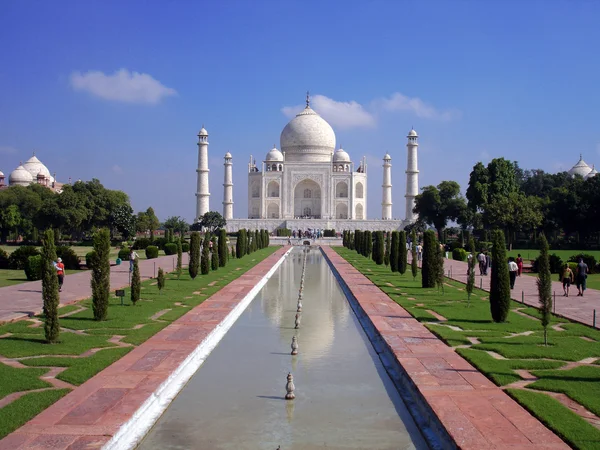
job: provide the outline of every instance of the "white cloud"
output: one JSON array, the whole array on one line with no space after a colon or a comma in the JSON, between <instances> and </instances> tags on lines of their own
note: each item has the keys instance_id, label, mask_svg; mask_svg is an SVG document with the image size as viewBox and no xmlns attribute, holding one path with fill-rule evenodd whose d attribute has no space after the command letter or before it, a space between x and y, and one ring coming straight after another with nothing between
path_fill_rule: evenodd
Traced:
<instances>
[{"instance_id":1,"label":"white cloud","mask_svg":"<svg viewBox=\"0 0 600 450\"><path fill-rule=\"evenodd\" d=\"M373 127L376 122L374 115L366 110L361 104L355 101L345 102L339 102L322 95L315 95L311 97L311 107L333 126L340 128L369 127ZM289 117L293 117L305 107L302 104L295 106L287 106L282 108L282 112Z\"/></svg>"},{"instance_id":2,"label":"white cloud","mask_svg":"<svg viewBox=\"0 0 600 450\"><path fill-rule=\"evenodd\" d=\"M373 102L373 107L385 111L393 112L396 111L408 111L414 113L417 117L427 119L434 119L446 121L460 118L461 114L460 111L454 109L446 110L440 110L426 103L418 97L409 97L397 91L388 98L384 98L378 99Z\"/></svg>"},{"instance_id":3,"label":"white cloud","mask_svg":"<svg viewBox=\"0 0 600 450\"><path fill-rule=\"evenodd\" d=\"M112 75L107 75L99 71L89 71L84 73L76 72L72 73L70 79L72 88L77 91L85 91L90 93L95 96L108 100L135 103L156 104L160 102L163 98L178 94L175 90L162 85L159 81L154 79L151 75L137 72L130 72L126 69L121 69Z\"/></svg>"},{"instance_id":4,"label":"white cloud","mask_svg":"<svg viewBox=\"0 0 600 450\"><path fill-rule=\"evenodd\" d=\"M15 154L18 152L16 148L9 146L0 146L0 154L6 155L10 155Z\"/></svg>"},{"instance_id":5,"label":"white cloud","mask_svg":"<svg viewBox=\"0 0 600 450\"><path fill-rule=\"evenodd\" d=\"M117 165L113 165L111 169L113 173L119 174L123 173L123 170L121 166Z\"/></svg>"}]
</instances>

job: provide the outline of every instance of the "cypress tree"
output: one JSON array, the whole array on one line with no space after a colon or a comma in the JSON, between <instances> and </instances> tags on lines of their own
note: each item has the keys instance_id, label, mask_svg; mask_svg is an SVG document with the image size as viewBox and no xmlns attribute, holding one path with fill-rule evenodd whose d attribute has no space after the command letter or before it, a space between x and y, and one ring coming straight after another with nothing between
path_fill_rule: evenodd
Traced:
<instances>
[{"instance_id":1,"label":"cypress tree","mask_svg":"<svg viewBox=\"0 0 600 450\"><path fill-rule=\"evenodd\" d=\"M364 256L368 258L371 256L373 249L373 234L370 230L365 233L366 235L365 255Z\"/></svg>"},{"instance_id":2,"label":"cypress tree","mask_svg":"<svg viewBox=\"0 0 600 450\"><path fill-rule=\"evenodd\" d=\"M438 287L438 292L441 287L442 295L444 292L444 259L445 253L443 249L436 240L435 242L437 251L436 256L436 283Z\"/></svg>"},{"instance_id":3,"label":"cypress tree","mask_svg":"<svg viewBox=\"0 0 600 450\"><path fill-rule=\"evenodd\" d=\"M236 248L232 246L231 249L231 258L236 258Z\"/></svg>"},{"instance_id":4,"label":"cypress tree","mask_svg":"<svg viewBox=\"0 0 600 450\"><path fill-rule=\"evenodd\" d=\"M399 247L400 232L394 230L392 233L391 239L390 262L390 267L392 272L398 272Z\"/></svg>"},{"instance_id":5,"label":"cypress tree","mask_svg":"<svg viewBox=\"0 0 600 450\"><path fill-rule=\"evenodd\" d=\"M57 272L54 263L57 258L54 240L54 233L52 229L45 230L43 238L42 261L42 285L43 311L45 318L44 328L46 341L49 343L57 342L60 332L58 309L60 300Z\"/></svg>"},{"instance_id":6,"label":"cypress tree","mask_svg":"<svg viewBox=\"0 0 600 450\"><path fill-rule=\"evenodd\" d=\"M245 254L249 255L252 251L251 248L252 236L252 232L248 229L246 229L245 238L245 246L246 246L245 250Z\"/></svg>"},{"instance_id":7,"label":"cypress tree","mask_svg":"<svg viewBox=\"0 0 600 450\"><path fill-rule=\"evenodd\" d=\"M95 254L94 263L92 269L91 281L93 308L94 320L99 321L103 321L107 319L110 287L110 263L109 259L110 249L110 234L108 229L101 229L95 233L93 240L93 246Z\"/></svg>"},{"instance_id":8,"label":"cypress tree","mask_svg":"<svg viewBox=\"0 0 600 450\"><path fill-rule=\"evenodd\" d=\"M228 257L227 236L225 229L220 229L219 232L218 242L219 256L219 263L221 267L226 266Z\"/></svg>"},{"instance_id":9,"label":"cypress tree","mask_svg":"<svg viewBox=\"0 0 600 450\"><path fill-rule=\"evenodd\" d=\"M468 259L468 267L467 278L466 289L468 296L468 306L470 306L470 298L473 292L475 283L475 268L476 260L475 245L474 241L472 237L469 238L468 247L470 255Z\"/></svg>"},{"instance_id":10,"label":"cypress tree","mask_svg":"<svg viewBox=\"0 0 600 450\"><path fill-rule=\"evenodd\" d=\"M354 233L353 233L349 231L348 238L348 247L350 250L354 250Z\"/></svg>"},{"instance_id":11,"label":"cypress tree","mask_svg":"<svg viewBox=\"0 0 600 450\"><path fill-rule=\"evenodd\" d=\"M494 230L492 234L492 268L490 284L490 308L493 321L498 323L505 322L509 312L510 306L510 287L509 274L507 262L504 234L501 230Z\"/></svg>"},{"instance_id":12,"label":"cypress tree","mask_svg":"<svg viewBox=\"0 0 600 450\"><path fill-rule=\"evenodd\" d=\"M159 290L159 295L165 286L165 280L164 273L163 269L159 267L157 277L157 286Z\"/></svg>"},{"instance_id":13,"label":"cypress tree","mask_svg":"<svg viewBox=\"0 0 600 450\"><path fill-rule=\"evenodd\" d=\"M190 276L193 280L197 276L199 268L200 262L200 235L197 231L191 232L190 247L190 254L188 268Z\"/></svg>"},{"instance_id":14,"label":"cypress tree","mask_svg":"<svg viewBox=\"0 0 600 450\"><path fill-rule=\"evenodd\" d=\"M358 254L362 254L362 248L363 232L360 230L355 230L354 248L355 250Z\"/></svg>"},{"instance_id":15,"label":"cypress tree","mask_svg":"<svg viewBox=\"0 0 600 450\"><path fill-rule=\"evenodd\" d=\"M256 251L261 248L259 238L260 240L260 235L257 229L254 231L253 246L253 252Z\"/></svg>"},{"instance_id":16,"label":"cypress tree","mask_svg":"<svg viewBox=\"0 0 600 450\"><path fill-rule=\"evenodd\" d=\"M181 237L177 239L177 263L176 270L178 278L180 278L182 271L182 237Z\"/></svg>"},{"instance_id":17,"label":"cypress tree","mask_svg":"<svg viewBox=\"0 0 600 450\"><path fill-rule=\"evenodd\" d=\"M385 246L384 263L386 267L390 265L391 247L391 233L386 231L385 236L386 234L385 242Z\"/></svg>"},{"instance_id":18,"label":"cypress tree","mask_svg":"<svg viewBox=\"0 0 600 450\"><path fill-rule=\"evenodd\" d=\"M423 258L421 270L422 280L422 288L433 288L436 284L436 278L437 256L438 250L434 230L427 230L423 236Z\"/></svg>"},{"instance_id":19,"label":"cypress tree","mask_svg":"<svg viewBox=\"0 0 600 450\"><path fill-rule=\"evenodd\" d=\"M131 301L134 306L140 298L141 288L140 272L139 268L139 264L137 259L134 260L134 265L132 273L131 286Z\"/></svg>"},{"instance_id":20,"label":"cypress tree","mask_svg":"<svg viewBox=\"0 0 600 450\"><path fill-rule=\"evenodd\" d=\"M407 269L407 259L406 236L406 232L403 230L399 232L399 241L397 269L399 273L403 275Z\"/></svg>"},{"instance_id":21,"label":"cypress tree","mask_svg":"<svg viewBox=\"0 0 600 450\"><path fill-rule=\"evenodd\" d=\"M537 260L538 264L538 276L537 283L540 306L541 318L541 323L544 329L544 345L548 345L547 336L547 328L550 322L552 306L552 288L551 273L549 257L549 246L544 234L541 234L540 239L540 254Z\"/></svg>"},{"instance_id":22,"label":"cypress tree","mask_svg":"<svg viewBox=\"0 0 600 450\"><path fill-rule=\"evenodd\" d=\"M411 234L411 270L413 278L413 281L415 281L418 273L418 263L416 247L416 234L414 230L413 230Z\"/></svg>"},{"instance_id":23,"label":"cypress tree","mask_svg":"<svg viewBox=\"0 0 600 450\"><path fill-rule=\"evenodd\" d=\"M218 246L217 240L216 236L213 236L211 240L212 244L211 261L211 270L216 271L214 270L218 270L220 263L219 259Z\"/></svg>"},{"instance_id":24,"label":"cypress tree","mask_svg":"<svg viewBox=\"0 0 600 450\"><path fill-rule=\"evenodd\" d=\"M374 257L374 260L377 265L381 265L384 263L385 255L385 248L384 235L382 231L375 231L375 245L373 253Z\"/></svg>"},{"instance_id":25,"label":"cypress tree","mask_svg":"<svg viewBox=\"0 0 600 450\"><path fill-rule=\"evenodd\" d=\"M242 234L243 230L239 230L237 234L236 245L235 250L236 254L236 258L240 259L243 255L242 254Z\"/></svg>"},{"instance_id":26,"label":"cypress tree","mask_svg":"<svg viewBox=\"0 0 600 450\"><path fill-rule=\"evenodd\" d=\"M211 261L210 260L210 250L209 252L210 244L210 234L206 231L204 238L201 256L201 260L200 265L201 274L205 275L209 273Z\"/></svg>"},{"instance_id":27,"label":"cypress tree","mask_svg":"<svg viewBox=\"0 0 600 450\"><path fill-rule=\"evenodd\" d=\"M266 229L265 231L266 239L266 246L267 248L270 244L270 238L269 233Z\"/></svg>"}]
</instances>

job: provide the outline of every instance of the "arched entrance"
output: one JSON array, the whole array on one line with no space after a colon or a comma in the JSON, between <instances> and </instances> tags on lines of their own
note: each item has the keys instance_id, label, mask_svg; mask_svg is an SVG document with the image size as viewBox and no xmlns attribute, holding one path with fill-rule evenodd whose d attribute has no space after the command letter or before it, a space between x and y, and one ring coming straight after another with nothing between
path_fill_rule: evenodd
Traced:
<instances>
[{"instance_id":1,"label":"arched entrance","mask_svg":"<svg viewBox=\"0 0 600 450\"><path fill-rule=\"evenodd\" d=\"M348 219L348 205L343 203L339 203L336 207L336 218L339 219Z\"/></svg>"},{"instance_id":2,"label":"arched entrance","mask_svg":"<svg viewBox=\"0 0 600 450\"><path fill-rule=\"evenodd\" d=\"M294 217L299 218L321 218L321 188L315 181L308 179L304 179L297 184L294 191Z\"/></svg>"}]
</instances>

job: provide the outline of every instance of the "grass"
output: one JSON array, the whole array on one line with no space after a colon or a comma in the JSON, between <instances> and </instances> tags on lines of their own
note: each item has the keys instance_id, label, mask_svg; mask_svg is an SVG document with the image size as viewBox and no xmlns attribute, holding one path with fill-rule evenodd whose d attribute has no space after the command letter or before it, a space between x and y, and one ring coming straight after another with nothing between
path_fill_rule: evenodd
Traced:
<instances>
[{"instance_id":1,"label":"grass","mask_svg":"<svg viewBox=\"0 0 600 450\"><path fill-rule=\"evenodd\" d=\"M193 281L185 268L179 280L174 273L166 274L166 286L160 294L153 279L142 282L141 300L134 306L129 302L130 292L126 289L124 307L116 296L110 299L108 320L100 322L93 320L92 303L90 299L60 309L61 314L75 311L83 306L84 310L60 319L62 330L58 344L44 344L43 324L31 319L0 325L0 336L10 334L0 339L0 355L17 359L23 364L32 368L16 369L0 364L0 399L11 393L40 388L49 386L38 378L47 372L49 367L68 367L56 377L74 385L81 384L129 352L133 347L119 347L108 341L114 336L124 336L121 341L136 346L142 343L162 329L251 268L278 249L276 246L260 250L241 259L230 259L226 267L205 275L199 275ZM39 393L46 395L30 397L31 393L0 409L0 439L37 414L63 395L51 394L59 391L52 390ZM103 349L84 357L73 358L67 356L79 356L92 349ZM15 419L9 419L9 426L3 423L3 417L8 417L9 412L15 415ZM167 311L156 319L151 319L156 313Z\"/></svg>"},{"instance_id":2,"label":"grass","mask_svg":"<svg viewBox=\"0 0 600 450\"><path fill-rule=\"evenodd\" d=\"M572 256L580 253L584 253L593 255L596 259L596 261L600 261L600 250L554 250L550 249L549 254L556 254L565 262ZM519 253L527 263L528 262L537 258L539 254L539 249L515 249L511 251L507 251L507 256L511 256L516 258Z\"/></svg>"},{"instance_id":3,"label":"grass","mask_svg":"<svg viewBox=\"0 0 600 450\"><path fill-rule=\"evenodd\" d=\"M23 283L28 282L24 270L0 269L0 288ZM81 271L75 270L67 270L66 273L67 274L77 273Z\"/></svg>"},{"instance_id":4,"label":"grass","mask_svg":"<svg viewBox=\"0 0 600 450\"><path fill-rule=\"evenodd\" d=\"M409 271L404 275L393 273L384 266L378 266L370 259L365 258L348 249L337 247L336 251L418 320L450 346L469 345L470 348L456 349L461 355L499 386L506 386L522 379L514 370L525 369L539 378L526 388L563 393L600 416L600 365L587 365L565 370L557 370L570 361L579 361L590 357L600 358L600 331L586 326L553 316L551 324L558 324L566 331L548 330L549 346L543 346L543 328L538 320L540 313L534 308L513 302L506 323L494 323L491 318L487 292L475 288L469 306L464 284L448 280L443 294L436 289L425 289L421 287L420 273L415 281ZM552 429L577 448L600 448L600 431L556 400L545 394L526 390L516 390L515 398ZM508 359L502 360L496 359L487 353L492 350ZM429 311L433 311L448 320L440 321ZM477 338L480 344L471 344L468 338ZM525 313L528 317L517 314L516 310Z\"/></svg>"}]
</instances>

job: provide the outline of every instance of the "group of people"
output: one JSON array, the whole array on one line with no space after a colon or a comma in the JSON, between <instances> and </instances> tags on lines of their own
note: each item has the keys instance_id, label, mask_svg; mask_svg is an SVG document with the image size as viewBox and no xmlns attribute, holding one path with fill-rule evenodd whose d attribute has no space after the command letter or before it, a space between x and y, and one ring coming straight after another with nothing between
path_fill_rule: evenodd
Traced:
<instances>
[{"instance_id":1,"label":"group of people","mask_svg":"<svg viewBox=\"0 0 600 450\"><path fill-rule=\"evenodd\" d=\"M575 283L578 290L577 296L583 296L586 289L586 285L587 275L589 273L589 269L586 263L580 257L576 270L575 275L572 270L568 264L564 264L561 278L563 285L564 296L568 297L569 293L570 285Z\"/></svg>"}]
</instances>

